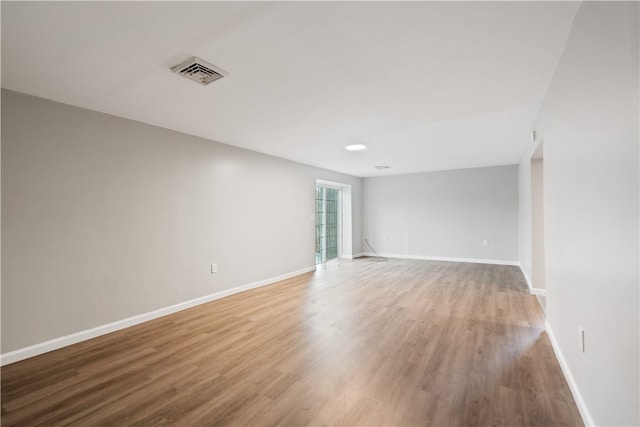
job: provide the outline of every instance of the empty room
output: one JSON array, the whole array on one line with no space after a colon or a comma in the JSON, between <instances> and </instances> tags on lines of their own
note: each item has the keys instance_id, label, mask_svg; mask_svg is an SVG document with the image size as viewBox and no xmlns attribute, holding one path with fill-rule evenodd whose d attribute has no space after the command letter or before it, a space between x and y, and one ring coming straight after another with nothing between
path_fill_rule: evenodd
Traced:
<instances>
[{"instance_id":1,"label":"empty room","mask_svg":"<svg viewBox=\"0 0 640 427\"><path fill-rule=\"evenodd\" d=\"M640 135L639 2L608 2L428 2L269 2L111 2L1 1L1 425L6 426L610 426L640 426Z\"/></svg>"}]
</instances>

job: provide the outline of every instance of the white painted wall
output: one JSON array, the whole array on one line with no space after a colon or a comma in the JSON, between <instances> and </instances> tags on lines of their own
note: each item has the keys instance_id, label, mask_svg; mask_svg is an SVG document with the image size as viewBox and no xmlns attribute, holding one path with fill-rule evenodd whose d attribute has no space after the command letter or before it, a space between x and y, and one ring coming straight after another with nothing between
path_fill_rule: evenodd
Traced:
<instances>
[{"instance_id":1,"label":"white painted wall","mask_svg":"<svg viewBox=\"0 0 640 427\"><path fill-rule=\"evenodd\" d=\"M543 290L546 288L545 281L546 272L545 267L544 229L544 175L543 171L544 167L543 159L531 159L531 228L532 234L531 238L532 244L532 288L539 290Z\"/></svg>"},{"instance_id":2,"label":"white painted wall","mask_svg":"<svg viewBox=\"0 0 640 427\"><path fill-rule=\"evenodd\" d=\"M639 112L638 26L639 6L637 2L583 2L576 16L563 54L535 126L544 141L546 254L548 322L562 361L574 386L586 422L602 426L640 425L639 358ZM529 146L520 164L520 186L521 236L526 236L532 225L526 219L527 201L531 196L527 167L533 148ZM585 353L580 352L578 346L578 325L585 329ZM525 251L530 242L522 241L520 250L523 264L530 263L530 255Z\"/></svg>"},{"instance_id":3,"label":"white painted wall","mask_svg":"<svg viewBox=\"0 0 640 427\"><path fill-rule=\"evenodd\" d=\"M531 163L530 159L535 149L535 144L529 144L523 155L523 160L519 163L518 170L518 202L519 208L518 212L519 220L519 229L518 233L519 239L519 246L518 246L520 265L523 272L529 288L532 288L532 222L532 203Z\"/></svg>"},{"instance_id":4,"label":"white painted wall","mask_svg":"<svg viewBox=\"0 0 640 427\"><path fill-rule=\"evenodd\" d=\"M361 252L361 226L362 180L124 119L3 90L2 101L2 351L7 352L217 292L314 266L314 206L316 178L352 185L353 251ZM211 262L218 263L218 274L210 275Z\"/></svg>"},{"instance_id":5,"label":"white painted wall","mask_svg":"<svg viewBox=\"0 0 640 427\"><path fill-rule=\"evenodd\" d=\"M461 258L480 260L509 261L517 262L518 256L518 166L503 166L369 178L364 179L363 234L378 253L394 256ZM488 240L488 246L483 246L484 239Z\"/></svg>"}]
</instances>

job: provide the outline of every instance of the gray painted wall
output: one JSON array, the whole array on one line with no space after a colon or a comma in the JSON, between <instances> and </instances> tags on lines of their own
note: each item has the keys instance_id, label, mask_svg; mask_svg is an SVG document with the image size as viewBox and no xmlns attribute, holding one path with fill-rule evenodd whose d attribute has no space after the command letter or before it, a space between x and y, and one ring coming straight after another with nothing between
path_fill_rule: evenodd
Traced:
<instances>
[{"instance_id":1,"label":"gray painted wall","mask_svg":"<svg viewBox=\"0 0 640 427\"><path fill-rule=\"evenodd\" d=\"M361 179L342 175L144 124L12 92L2 91L2 352L7 352L252 282L314 266L314 205L316 178L353 185L353 251L361 252ZM218 262L218 274L210 275L211 262Z\"/></svg>"},{"instance_id":2,"label":"gray painted wall","mask_svg":"<svg viewBox=\"0 0 640 427\"><path fill-rule=\"evenodd\" d=\"M518 165L503 166L369 178L364 179L363 237L367 238L377 252L390 255L446 257L504 261L518 261ZM483 246L484 239L488 240L488 246Z\"/></svg>"},{"instance_id":3,"label":"gray painted wall","mask_svg":"<svg viewBox=\"0 0 640 427\"><path fill-rule=\"evenodd\" d=\"M576 16L564 51L535 126L544 143L544 188L548 321L595 425L640 425L639 359L639 117L638 50L639 4L635 2L583 2ZM578 325L585 329L585 353L578 349ZM522 198L530 197L530 190L524 184ZM526 155L521 164L530 163Z\"/></svg>"}]
</instances>

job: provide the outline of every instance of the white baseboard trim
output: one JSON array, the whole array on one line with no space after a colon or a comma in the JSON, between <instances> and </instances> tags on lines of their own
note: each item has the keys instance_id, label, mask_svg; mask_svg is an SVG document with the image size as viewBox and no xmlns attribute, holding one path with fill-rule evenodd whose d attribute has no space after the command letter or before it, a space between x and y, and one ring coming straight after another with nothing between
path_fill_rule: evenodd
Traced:
<instances>
[{"instance_id":1,"label":"white baseboard trim","mask_svg":"<svg viewBox=\"0 0 640 427\"><path fill-rule=\"evenodd\" d=\"M522 264L519 263L518 265L524 277L528 287L531 294L536 295L545 296L546 298L546 289L537 288L533 288L532 286L532 282L522 265Z\"/></svg>"},{"instance_id":2,"label":"white baseboard trim","mask_svg":"<svg viewBox=\"0 0 640 427\"><path fill-rule=\"evenodd\" d=\"M576 403L585 426L594 426L596 425L592 418L590 413L576 383L555 337L552 328L548 321L545 324L545 328L551 342L554 352L569 386L571 392Z\"/></svg>"},{"instance_id":3,"label":"white baseboard trim","mask_svg":"<svg viewBox=\"0 0 640 427\"><path fill-rule=\"evenodd\" d=\"M518 265L525 279L525 280L531 294L532 293L533 295L533 290L532 283L530 279L522 265L522 264L519 263Z\"/></svg>"},{"instance_id":4,"label":"white baseboard trim","mask_svg":"<svg viewBox=\"0 0 640 427\"><path fill-rule=\"evenodd\" d=\"M388 254L384 253L379 255L387 258L410 259L440 261L471 263L502 265L506 265L519 266L519 261L500 260L465 258L449 257L427 256L417 255L395 254ZM372 252L363 252L361 256L377 256Z\"/></svg>"},{"instance_id":5,"label":"white baseboard trim","mask_svg":"<svg viewBox=\"0 0 640 427\"><path fill-rule=\"evenodd\" d=\"M356 254L348 255L340 255L339 258L344 259L354 259L363 256L363 254L361 253L354 253Z\"/></svg>"},{"instance_id":6,"label":"white baseboard trim","mask_svg":"<svg viewBox=\"0 0 640 427\"><path fill-rule=\"evenodd\" d=\"M313 266L267 279L254 282L218 292L194 299L110 323L26 347L0 355L0 366L16 362L67 346L145 322L190 308L235 294L275 283L289 278L316 270L316 266Z\"/></svg>"}]
</instances>

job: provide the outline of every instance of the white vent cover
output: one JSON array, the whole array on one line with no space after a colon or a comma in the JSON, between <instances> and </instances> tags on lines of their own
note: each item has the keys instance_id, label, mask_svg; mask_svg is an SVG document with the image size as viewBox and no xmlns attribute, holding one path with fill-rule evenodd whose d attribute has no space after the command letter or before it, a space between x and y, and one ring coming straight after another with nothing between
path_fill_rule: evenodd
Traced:
<instances>
[{"instance_id":1,"label":"white vent cover","mask_svg":"<svg viewBox=\"0 0 640 427\"><path fill-rule=\"evenodd\" d=\"M172 68L171 71L203 85L207 85L212 82L228 75L229 73L197 57L191 57L190 59Z\"/></svg>"}]
</instances>

